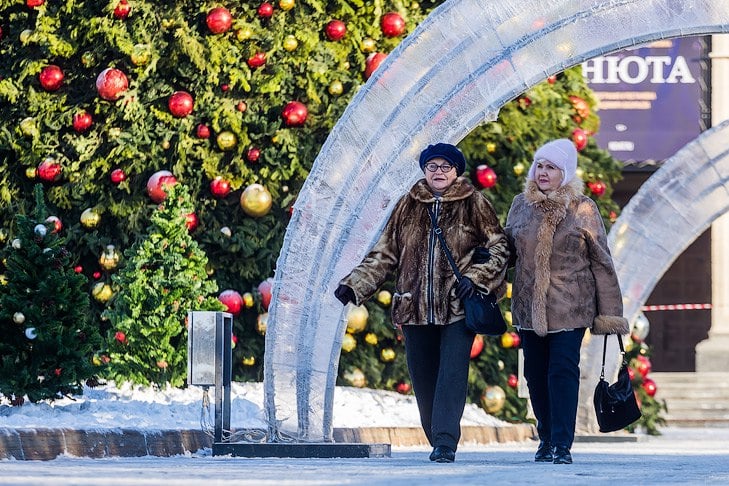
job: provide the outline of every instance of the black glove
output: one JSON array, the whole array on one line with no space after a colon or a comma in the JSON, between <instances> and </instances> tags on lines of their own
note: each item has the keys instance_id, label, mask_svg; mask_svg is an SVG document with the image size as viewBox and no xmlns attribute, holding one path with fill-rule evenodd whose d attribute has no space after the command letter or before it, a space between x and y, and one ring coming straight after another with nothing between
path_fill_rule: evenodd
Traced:
<instances>
[{"instance_id":1,"label":"black glove","mask_svg":"<svg viewBox=\"0 0 729 486\"><path fill-rule=\"evenodd\" d=\"M466 298L471 297L475 292L475 288L473 283L468 277L463 277L460 281L456 286L455 291L457 297L462 300Z\"/></svg>"},{"instance_id":2,"label":"black glove","mask_svg":"<svg viewBox=\"0 0 729 486\"><path fill-rule=\"evenodd\" d=\"M355 303L356 299L353 289L345 285L340 284L334 293L335 297L344 305L346 305L350 302Z\"/></svg>"},{"instance_id":3,"label":"black glove","mask_svg":"<svg viewBox=\"0 0 729 486\"><path fill-rule=\"evenodd\" d=\"M491 256L489 249L484 247L477 247L474 251L472 258L472 264L481 264L486 263L490 260Z\"/></svg>"}]
</instances>

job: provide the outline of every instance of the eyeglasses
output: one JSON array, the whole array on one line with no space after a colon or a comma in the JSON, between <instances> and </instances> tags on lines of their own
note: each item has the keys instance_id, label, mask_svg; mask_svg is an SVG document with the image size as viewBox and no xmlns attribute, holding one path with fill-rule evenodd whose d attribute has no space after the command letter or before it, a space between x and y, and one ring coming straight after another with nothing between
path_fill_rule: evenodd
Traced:
<instances>
[{"instance_id":1,"label":"eyeglasses","mask_svg":"<svg viewBox=\"0 0 729 486\"><path fill-rule=\"evenodd\" d=\"M431 172L435 172L440 168L443 173L446 173L451 171L454 167L454 166L449 164L445 164L439 165L435 163L427 163L425 166L426 169Z\"/></svg>"}]
</instances>

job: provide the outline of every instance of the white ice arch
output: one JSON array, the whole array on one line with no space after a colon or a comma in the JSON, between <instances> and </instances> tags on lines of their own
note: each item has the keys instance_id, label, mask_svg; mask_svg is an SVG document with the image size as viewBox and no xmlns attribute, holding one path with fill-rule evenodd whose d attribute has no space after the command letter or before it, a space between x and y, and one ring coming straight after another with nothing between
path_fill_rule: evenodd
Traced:
<instances>
[{"instance_id":1,"label":"white ice arch","mask_svg":"<svg viewBox=\"0 0 729 486\"><path fill-rule=\"evenodd\" d=\"M495 120L501 106L549 76L591 58L658 39L729 31L729 0L449 0L437 7L391 54L356 95L326 140L298 197L277 264L268 321L264 370L264 406L269 426L268 440L331 441L334 387L345 324L343 308L332 295L338 281L358 263L377 238L397 199L421 176L416 157L427 144L439 141L457 143L481 123Z\"/></svg>"}]
</instances>

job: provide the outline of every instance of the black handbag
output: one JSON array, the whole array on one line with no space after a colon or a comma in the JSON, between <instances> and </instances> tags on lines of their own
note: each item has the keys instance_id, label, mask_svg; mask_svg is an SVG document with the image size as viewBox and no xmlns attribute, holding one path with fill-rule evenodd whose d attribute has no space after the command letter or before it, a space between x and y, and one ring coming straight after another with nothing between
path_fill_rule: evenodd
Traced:
<instances>
[{"instance_id":1,"label":"black handbag","mask_svg":"<svg viewBox=\"0 0 729 486\"><path fill-rule=\"evenodd\" d=\"M495 294L488 292L482 292L477 289L472 295L462 300L465 313L465 323L468 329L477 334L481 334L491 336L499 336L506 332L507 326L497 302ZM446 243L441 230L436 221L434 213L428 208L435 234L438 238L445 254L452 268L458 283L463 278ZM488 252L488 249L483 249L482 253Z\"/></svg>"},{"instance_id":2,"label":"black handbag","mask_svg":"<svg viewBox=\"0 0 729 486\"><path fill-rule=\"evenodd\" d=\"M595 410L600 432L606 433L621 430L638 420L641 416L628 371L623 344L620 335L616 335L620 346L621 354L623 358L616 383L609 384L604 378L605 359L608 335L605 335L602 364L600 379L595 389L593 398Z\"/></svg>"}]
</instances>

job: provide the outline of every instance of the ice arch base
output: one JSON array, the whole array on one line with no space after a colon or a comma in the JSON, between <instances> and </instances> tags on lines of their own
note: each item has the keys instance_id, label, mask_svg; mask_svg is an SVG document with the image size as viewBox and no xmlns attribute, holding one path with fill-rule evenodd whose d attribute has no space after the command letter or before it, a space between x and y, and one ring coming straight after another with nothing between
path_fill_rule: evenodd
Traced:
<instances>
[{"instance_id":1,"label":"ice arch base","mask_svg":"<svg viewBox=\"0 0 729 486\"><path fill-rule=\"evenodd\" d=\"M266 339L264 378L264 405L269 426L269 440L331 441L334 386L345 323L341 305L331 296L338 280L354 266L372 245L397 200L420 176L416 161L421 147L436 141L457 143L479 124L495 118L501 106L547 77L595 56L656 39L729 31L729 3L706 0L563 0L550 2L515 0L451 0L441 5L398 46L355 97L325 143L298 198L277 264ZM583 363L592 372L593 353Z\"/></svg>"}]
</instances>

